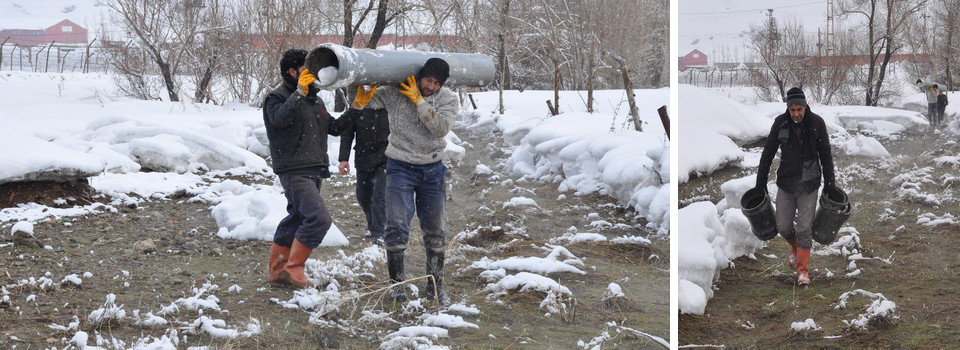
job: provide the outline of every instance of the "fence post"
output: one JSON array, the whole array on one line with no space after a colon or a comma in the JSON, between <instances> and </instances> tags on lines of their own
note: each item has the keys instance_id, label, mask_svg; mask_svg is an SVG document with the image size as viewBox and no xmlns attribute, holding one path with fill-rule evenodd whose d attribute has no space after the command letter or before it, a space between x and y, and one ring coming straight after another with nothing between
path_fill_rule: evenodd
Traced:
<instances>
[{"instance_id":1,"label":"fence post","mask_svg":"<svg viewBox=\"0 0 960 350\"><path fill-rule=\"evenodd\" d=\"M83 68L83 73L88 73L89 64L90 56L91 58L90 52L90 48L93 43L98 39L94 38L91 42L87 44L85 52L85 56Z\"/></svg>"},{"instance_id":2,"label":"fence post","mask_svg":"<svg viewBox=\"0 0 960 350\"><path fill-rule=\"evenodd\" d=\"M2 68L2 65L4 56L3 51L3 47L9 39L9 37L8 37L1 43L0 44L0 68ZM16 44L15 43L14 49L16 48ZM12 52L11 50L11 56L12 54L13 50Z\"/></svg>"},{"instance_id":3,"label":"fence post","mask_svg":"<svg viewBox=\"0 0 960 350\"><path fill-rule=\"evenodd\" d=\"M670 137L670 126L669 117L666 110L666 105L662 106L657 110L660 117L660 119L665 131L669 141Z\"/></svg>"},{"instance_id":4,"label":"fence post","mask_svg":"<svg viewBox=\"0 0 960 350\"><path fill-rule=\"evenodd\" d=\"M609 52L606 54L619 63L624 83L624 87L628 100L630 110L630 114L634 123L635 129L642 132L642 125L640 122L637 107L635 101L632 83L629 78L628 71L623 57Z\"/></svg>"},{"instance_id":5,"label":"fence post","mask_svg":"<svg viewBox=\"0 0 960 350\"><path fill-rule=\"evenodd\" d=\"M47 52L45 62L45 68L44 73L48 72L49 64L49 57L52 46L55 42L55 41L49 44L46 50ZM59 51L59 46L58 49Z\"/></svg>"}]
</instances>

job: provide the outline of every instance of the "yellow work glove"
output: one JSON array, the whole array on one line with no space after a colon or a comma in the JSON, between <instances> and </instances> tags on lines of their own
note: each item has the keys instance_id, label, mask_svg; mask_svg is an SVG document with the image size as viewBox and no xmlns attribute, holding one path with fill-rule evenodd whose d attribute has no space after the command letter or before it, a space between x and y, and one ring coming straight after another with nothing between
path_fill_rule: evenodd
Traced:
<instances>
[{"instance_id":1,"label":"yellow work glove","mask_svg":"<svg viewBox=\"0 0 960 350\"><path fill-rule=\"evenodd\" d=\"M363 108L370 102L374 95L378 87L377 85L372 85L370 91L366 92L363 86L358 86L356 96L354 102L354 108L359 109Z\"/></svg>"},{"instance_id":2,"label":"yellow work glove","mask_svg":"<svg viewBox=\"0 0 960 350\"><path fill-rule=\"evenodd\" d=\"M415 105L424 98L423 97L417 86L416 79L414 76L409 76L407 79L406 84L402 83L400 85L401 87L400 92L404 95L408 97Z\"/></svg>"},{"instance_id":3,"label":"yellow work glove","mask_svg":"<svg viewBox=\"0 0 960 350\"><path fill-rule=\"evenodd\" d=\"M306 96L309 90L309 86L315 82L317 78L313 74L309 73L309 69L305 69L300 75L298 81L298 91L301 95Z\"/></svg>"}]
</instances>

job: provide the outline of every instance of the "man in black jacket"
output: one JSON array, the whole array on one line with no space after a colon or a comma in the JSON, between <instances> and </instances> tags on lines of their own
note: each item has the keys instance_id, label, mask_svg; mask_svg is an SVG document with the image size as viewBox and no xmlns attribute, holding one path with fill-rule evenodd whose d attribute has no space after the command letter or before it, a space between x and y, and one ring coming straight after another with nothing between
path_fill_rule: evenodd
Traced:
<instances>
[{"instance_id":1,"label":"man in black jacket","mask_svg":"<svg viewBox=\"0 0 960 350\"><path fill-rule=\"evenodd\" d=\"M378 88L374 86L368 91L359 86L352 108L336 120L341 125L341 137L338 169L341 175L349 174L349 160L352 141L356 138L355 166L357 179L356 192L357 199L365 215L367 226L367 235L377 244L383 244L385 225L386 157L385 153L388 143L389 123L386 109L364 109Z\"/></svg>"},{"instance_id":2,"label":"man in black jacket","mask_svg":"<svg viewBox=\"0 0 960 350\"><path fill-rule=\"evenodd\" d=\"M269 261L269 282L303 287L313 286L304 275L304 265L312 250L320 244L332 224L332 219L320 195L321 179L329 177L327 150L327 134L338 136L339 132L334 119L327 111L323 102L317 95L318 90L312 83L317 79L305 67L306 50L292 49L285 52L280 62L281 84L266 97L263 107L263 114L274 171L278 176L286 194L288 216L281 220L276 230Z\"/></svg>"},{"instance_id":3,"label":"man in black jacket","mask_svg":"<svg viewBox=\"0 0 960 350\"><path fill-rule=\"evenodd\" d=\"M776 200L776 218L778 231L791 246L789 263L797 268L799 285L810 284L808 269L812 240L812 228L817 202L817 191L820 186L822 176L825 190L835 186L835 176L830 144L825 124L821 117L811 111L800 88L793 87L787 93L787 112L775 118L761 157L757 178L756 187L766 190L768 174L778 147L781 151L781 158L777 174L777 185L779 189Z\"/></svg>"}]
</instances>

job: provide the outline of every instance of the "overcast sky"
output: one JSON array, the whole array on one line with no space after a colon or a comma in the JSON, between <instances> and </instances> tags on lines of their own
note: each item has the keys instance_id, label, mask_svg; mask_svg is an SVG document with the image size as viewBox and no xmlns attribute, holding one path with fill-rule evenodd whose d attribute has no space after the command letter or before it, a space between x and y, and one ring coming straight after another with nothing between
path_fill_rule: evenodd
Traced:
<instances>
[{"instance_id":1,"label":"overcast sky","mask_svg":"<svg viewBox=\"0 0 960 350\"><path fill-rule=\"evenodd\" d=\"M679 43L678 52L682 56L694 49L698 49L710 57L710 63L736 61L749 55L748 38L742 33L749 30L750 26L767 23L767 9L774 9L773 15L781 26L789 21L798 21L803 24L806 32L816 34L818 28L826 28L827 0L812 1L808 0L786 0L770 1L748 0L678 0L679 20L678 27Z\"/></svg>"},{"instance_id":2,"label":"overcast sky","mask_svg":"<svg viewBox=\"0 0 960 350\"><path fill-rule=\"evenodd\" d=\"M55 24L64 19L68 19L85 28L91 32L90 37L100 23L101 19L107 8L100 6L96 6L97 0L0 0L0 29L44 29Z\"/></svg>"}]
</instances>

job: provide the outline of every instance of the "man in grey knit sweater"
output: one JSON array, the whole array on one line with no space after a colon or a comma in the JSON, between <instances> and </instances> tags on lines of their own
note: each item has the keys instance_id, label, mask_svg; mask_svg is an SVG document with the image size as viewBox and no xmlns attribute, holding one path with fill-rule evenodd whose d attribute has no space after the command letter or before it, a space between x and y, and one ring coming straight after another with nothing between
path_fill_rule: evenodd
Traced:
<instances>
[{"instance_id":1,"label":"man in grey knit sweater","mask_svg":"<svg viewBox=\"0 0 960 350\"><path fill-rule=\"evenodd\" d=\"M401 282L404 278L404 253L409 237L409 224L415 212L420 222L426 254L426 274L433 276L427 282L426 296L447 305L449 301L442 288L443 270L446 244L444 222L445 176L447 170L442 161L442 153L446 146L445 136L450 130L460 107L458 98L452 91L442 86L449 76L449 65L441 58L429 58L416 76L411 76L398 87L383 87L377 90L370 104L369 108L385 108L388 112L390 134L388 138L386 176L386 216L385 245L388 257L388 270L392 282ZM390 293L395 300L404 301L407 297L404 288L394 288Z\"/></svg>"}]
</instances>

